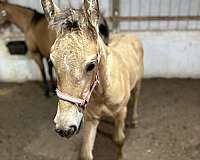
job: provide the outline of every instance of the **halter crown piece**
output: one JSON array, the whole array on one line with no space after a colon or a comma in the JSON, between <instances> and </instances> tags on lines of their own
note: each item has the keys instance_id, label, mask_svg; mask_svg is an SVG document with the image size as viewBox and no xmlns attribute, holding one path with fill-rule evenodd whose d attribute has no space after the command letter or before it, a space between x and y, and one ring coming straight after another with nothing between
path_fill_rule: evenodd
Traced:
<instances>
[{"instance_id":1,"label":"halter crown piece","mask_svg":"<svg viewBox=\"0 0 200 160\"><path fill-rule=\"evenodd\" d=\"M95 79L92 83L88 91L84 94L83 98L80 98L74 97L66 93L62 93L57 87L56 92L56 93L59 99L63 100L64 101L68 102L77 106L83 109L83 111L86 107L88 103L92 93L95 88L98 83L99 85L99 72L98 67L100 60L100 55L98 52L97 57L97 61L96 72Z\"/></svg>"}]
</instances>

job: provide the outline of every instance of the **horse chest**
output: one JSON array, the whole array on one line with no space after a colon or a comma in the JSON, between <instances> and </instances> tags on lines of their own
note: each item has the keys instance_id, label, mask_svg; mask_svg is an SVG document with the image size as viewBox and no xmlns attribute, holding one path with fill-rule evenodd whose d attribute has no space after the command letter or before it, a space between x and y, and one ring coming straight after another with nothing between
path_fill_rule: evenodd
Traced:
<instances>
[{"instance_id":1,"label":"horse chest","mask_svg":"<svg viewBox=\"0 0 200 160\"><path fill-rule=\"evenodd\" d=\"M108 109L113 111L117 109L117 106L121 106L126 104L128 101L130 94L129 95L130 90L129 89L130 87L129 82L122 80L123 76L122 75L120 76L119 74L119 79L117 80L113 80L111 79L109 84L106 88L104 93L102 94L94 93L94 95L93 99L96 103L107 106Z\"/></svg>"}]
</instances>

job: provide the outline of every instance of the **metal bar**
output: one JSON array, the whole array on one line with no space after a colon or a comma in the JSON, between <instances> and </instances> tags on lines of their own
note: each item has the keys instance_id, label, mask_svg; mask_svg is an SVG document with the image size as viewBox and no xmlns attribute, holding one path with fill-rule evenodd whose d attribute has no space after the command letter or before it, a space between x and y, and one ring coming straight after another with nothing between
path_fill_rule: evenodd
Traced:
<instances>
[{"instance_id":1,"label":"metal bar","mask_svg":"<svg viewBox=\"0 0 200 160\"><path fill-rule=\"evenodd\" d=\"M171 16L172 8L172 0L169 0L169 5L168 12L168 16ZM170 26L170 19L167 24L167 28L171 27Z\"/></svg>"},{"instance_id":2,"label":"metal bar","mask_svg":"<svg viewBox=\"0 0 200 160\"><path fill-rule=\"evenodd\" d=\"M149 8L148 13L149 11L148 16L151 16L152 6L152 0L149 0ZM148 21L148 28L151 28L151 21Z\"/></svg>"},{"instance_id":3,"label":"metal bar","mask_svg":"<svg viewBox=\"0 0 200 160\"><path fill-rule=\"evenodd\" d=\"M149 29L151 30L147 29L139 29L125 30L122 29L121 32L150 32L148 31L155 32L159 32L163 31L161 32L175 31L187 31L189 30L183 29ZM189 31L193 31L191 32L195 31L194 32L198 31L199 33L200 29L190 29Z\"/></svg>"},{"instance_id":4,"label":"metal bar","mask_svg":"<svg viewBox=\"0 0 200 160\"><path fill-rule=\"evenodd\" d=\"M58 6L61 7L61 0L58 0Z\"/></svg>"},{"instance_id":5,"label":"metal bar","mask_svg":"<svg viewBox=\"0 0 200 160\"><path fill-rule=\"evenodd\" d=\"M159 9L159 18L161 15L162 9L162 5L161 1L163 0L159 0L159 5L158 3ZM159 28L161 28L161 21L159 21Z\"/></svg>"},{"instance_id":6,"label":"metal bar","mask_svg":"<svg viewBox=\"0 0 200 160\"><path fill-rule=\"evenodd\" d=\"M139 0L138 3L138 9L139 7L138 12L138 16L141 16L141 12L142 4L142 0ZM141 28L140 23L138 20L138 29L140 29Z\"/></svg>"},{"instance_id":7,"label":"metal bar","mask_svg":"<svg viewBox=\"0 0 200 160\"><path fill-rule=\"evenodd\" d=\"M132 13L132 0L129 0L129 14L131 17ZM131 29L132 23L130 21L128 25L129 29Z\"/></svg>"},{"instance_id":8,"label":"metal bar","mask_svg":"<svg viewBox=\"0 0 200 160\"><path fill-rule=\"evenodd\" d=\"M116 31L120 30L119 29L119 20L115 17L118 17L120 14L120 0L112 0L112 6L113 4L112 8L112 12L113 20L112 18L113 24L113 29Z\"/></svg>"},{"instance_id":9,"label":"metal bar","mask_svg":"<svg viewBox=\"0 0 200 160\"><path fill-rule=\"evenodd\" d=\"M182 7L181 3L182 5L182 0L179 0L178 6L178 10L177 17L181 15L181 5ZM180 21L177 21L176 25L176 29L178 29L180 24Z\"/></svg>"},{"instance_id":10,"label":"metal bar","mask_svg":"<svg viewBox=\"0 0 200 160\"><path fill-rule=\"evenodd\" d=\"M200 16L200 0L198 3L198 8L197 15ZM196 29L200 28L199 27L199 22L197 20L196 25Z\"/></svg>"},{"instance_id":11,"label":"metal bar","mask_svg":"<svg viewBox=\"0 0 200 160\"><path fill-rule=\"evenodd\" d=\"M187 11L187 15L190 16L191 12L192 0L190 0L189 3ZM186 29L189 29L189 24L190 20L188 18L186 25Z\"/></svg>"},{"instance_id":12,"label":"metal bar","mask_svg":"<svg viewBox=\"0 0 200 160\"><path fill-rule=\"evenodd\" d=\"M179 21L194 20L200 20L200 15L196 16L117 16L114 18L118 20L121 21ZM113 18L114 17L107 17L107 18L112 20Z\"/></svg>"}]
</instances>

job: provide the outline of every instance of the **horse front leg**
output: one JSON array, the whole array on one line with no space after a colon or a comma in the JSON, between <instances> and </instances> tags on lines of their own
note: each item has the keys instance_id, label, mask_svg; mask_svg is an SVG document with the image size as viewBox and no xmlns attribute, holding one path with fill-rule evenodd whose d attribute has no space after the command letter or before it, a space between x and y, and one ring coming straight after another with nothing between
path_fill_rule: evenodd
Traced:
<instances>
[{"instance_id":1,"label":"horse front leg","mask_svg":"<svg viewBox=\"0 0 200 160\"><path fill-rule=\"evenodd\" d=\"M81 160L93 160L93 155L92 153L93 149L96 136L97 129L99 122L100 121L95 119L93 120L86 120L85 127L84 125L83 132L83 138L81 152L80 156Z\"/></svg>"},{"instance_id":2,"label":"horse front leg","mask_svg":"<svg viewBox=\"0 0 200 160\"><path fill-rule=\"evenodd\" d=\"M127 114L127 106L123 106L121 110L116 114L114 118L115 124L114 140L114 141L118 147L118 159L122 159L123 157L122 148L124 143L125 137L125 132L124 134L125 126L125 121Z\"/></svg>"},{"instance_id":3,"label":"horse front leg","mask_svg":"<svg viewBox=\"0 0 200 160\"><path fill-rule=\"evenodd\" d=\"M53 77L53 64L51 60L50 59L46 59L48 60L48 71L50 78L50 85L49 83L50 87L49 85L50 91L54 94L56 94L55 89L56 91L56 83Z\"/></svg>"},{"instance_id":4,"label":"horse front leg","mask_svg":"<svg viewBox=\"0 0 200 160\"><path fill-rule=\"evenodd\" d=\"M38 65L40 69L42 76L45 89L45 96L47 96L48 98L49 94L49 88L45 72L44 64L42 59L43 57L38 53L33 53L33 56L35 61Z\"/></svg>"},{"instance_id":5,"label":"horse front leg","mask_svg":"<svg viewBox=\"0 0 200 160\"><path fill-rule=\"evenodd\" d=\"M133 111L131 119L131 125L134 129L135 128L138 126L138 103L139 97L141 86L141 81L142 80L138 81L135 87L134 91L133 100L134 98Z\"/></svg>"}]
</instances>

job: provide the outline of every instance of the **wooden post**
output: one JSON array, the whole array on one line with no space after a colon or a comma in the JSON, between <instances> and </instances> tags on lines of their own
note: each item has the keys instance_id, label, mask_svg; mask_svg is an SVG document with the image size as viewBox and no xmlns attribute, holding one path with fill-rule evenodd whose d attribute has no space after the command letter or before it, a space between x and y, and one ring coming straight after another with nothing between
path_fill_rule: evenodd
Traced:
<instances>
[{"instance_id":1,"label":"wooden post","mask_svg":"<svg viewBox=\"0 0 200 160\"><path fill-rule=\"evenodd\" d=\"M116 17L120 16L120 0L113 0L112 7L112 9L113 13L112 11L113 23L113 29L112 27L113 31L117 32L118 30L119 32L119 19Z\"/></svg>"}]
</instances>

